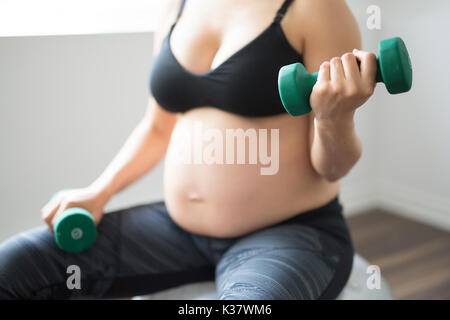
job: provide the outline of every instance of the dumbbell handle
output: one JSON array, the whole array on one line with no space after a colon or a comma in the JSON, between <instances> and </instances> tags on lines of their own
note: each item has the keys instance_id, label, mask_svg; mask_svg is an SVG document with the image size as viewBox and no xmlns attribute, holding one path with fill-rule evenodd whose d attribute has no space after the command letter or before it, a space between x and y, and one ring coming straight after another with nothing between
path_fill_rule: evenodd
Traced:
<instances>
[{"instance_id":1,"label":"dumbbell handle","mask_svg":"<svg viewBox=\"0 0 450 320\"><path fill-rule=\"evenodd\" d=\"M380 70L379 62L379 58L377 56L377 66L376 79L375 79L377 83L379 83L383 82L383 79ZM312 91L312 88L317 81L318 76L319 72L315 72L311 74L311 80L313 80L313 83L311 89ZM357 61L358 67L360 66L360 61Z\"/></svg>"},{"instance_id":2,"label":"dumbbell handle","mask_svg":"<svg viewBox=\"0 0 450 320\"><path fill-rule=\"evenodd\" d=\"M314 86L317 81L319 72L315 72L310 74L311 75L303 80L307 83L302 84L307 91L308 96L310 95ZM377 66L376 79L375 79L377 83L383 82L382 73L381 75L379 63L379 59L377 56ZM358 65L359 67L360 65L360 61L357 61Z\"/></svg>"},{"instance_id":3,"label":"dumbbell handle","mask_svg":"<svg viewBox=\"0 0 450 320\"><path fill-rule=\"evenodd\" d=\"M383 82L387 90L390 94L396 94L406 92L411 89L412 81L412 70L410 58L406 47L402 39L398 37L394 37L380 41L377 60L376 82ZM279 72L278 83L280 97L287 112L293 116L299 116L311 112L310 99L310 95L318 77L318 72L309 74L305 68L301 63L295 63L281 67Z\"/></svg>"}]
</instances>

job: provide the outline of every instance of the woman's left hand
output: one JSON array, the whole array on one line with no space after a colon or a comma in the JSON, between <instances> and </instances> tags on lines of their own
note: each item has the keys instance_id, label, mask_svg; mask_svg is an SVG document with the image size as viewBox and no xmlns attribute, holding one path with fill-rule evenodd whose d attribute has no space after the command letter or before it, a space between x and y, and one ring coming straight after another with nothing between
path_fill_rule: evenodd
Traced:
<instances>
[{"instance_id":1,"label":"woman's left hand","mask_svg":"<svg viewBox=\"0 0 450 320\"><path fill-rule=\"evenodd\" d=\"M366 101L373 94L376 82L375 81L377 66L376 56L372 53L355 49L352 53L347 53L340 57L336 57L329 61L321 63L317 81L313 88L310 99L311 107L315 114L315 120L333 123L337 123L349 120L353 120L354 111ZM359 67L357 61L361 62Z\"/></svg>"}]
</instances>

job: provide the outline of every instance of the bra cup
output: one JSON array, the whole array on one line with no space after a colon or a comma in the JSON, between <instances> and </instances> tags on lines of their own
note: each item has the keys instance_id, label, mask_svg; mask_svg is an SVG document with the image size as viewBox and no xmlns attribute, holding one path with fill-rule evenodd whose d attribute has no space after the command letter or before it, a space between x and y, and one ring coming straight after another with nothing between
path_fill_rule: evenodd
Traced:
<instances>
[{"instance_id":1,"label":"bra cup","mask_svg":"<svg viewBox=\"0 0 450 320\"><path fill-rule=\"evenodd\" d=\"M162 45L159 53L153 62L150 75L150 92L161 107L170 112L179 113L185 112L198 107L209 106L228 112L240 115L252 117L276 115L285 112L278 91L278 72L282 66L302 61L302 57L288 42L280 24L281 19L288 6L292 1L286 0L272 23L255 38L242 48L236 52L216 68L204 73L196 74L187 70L179 63L171 50L170 43L170 37L176 22L172 26ZM183 1L180 11L184 5Z\"/></svg>"}]
</instances>

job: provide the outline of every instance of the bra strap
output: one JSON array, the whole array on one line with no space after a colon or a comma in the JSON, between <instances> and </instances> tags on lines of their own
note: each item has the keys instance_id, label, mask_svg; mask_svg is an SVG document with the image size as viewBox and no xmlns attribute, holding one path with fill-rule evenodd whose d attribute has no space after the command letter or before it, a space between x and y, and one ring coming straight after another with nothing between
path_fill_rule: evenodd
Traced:
<instances>
[{"instance_id":1,"label":"bra strap","mask_svg":"<svg viewBox=\"0 0 450 320\"><path fill-rule=\"evenodd\" d=\"M182 12L185 4L186 0L182 0L179 7L176 19L174 23L176 23L181 15Z\"/></svg>"},{"instance_id":2,"label":"bra strap","mask_svg":"<svg viewBox=\"0 0 450 320\"><path fill-rule=\"evenodd\" d=\"M275 22L280 22L284 16L288 8L293 1L294 0L285 0L281 7L280 8L277 12L277 13L274 19Z\"/></svg>"}]
</instances>

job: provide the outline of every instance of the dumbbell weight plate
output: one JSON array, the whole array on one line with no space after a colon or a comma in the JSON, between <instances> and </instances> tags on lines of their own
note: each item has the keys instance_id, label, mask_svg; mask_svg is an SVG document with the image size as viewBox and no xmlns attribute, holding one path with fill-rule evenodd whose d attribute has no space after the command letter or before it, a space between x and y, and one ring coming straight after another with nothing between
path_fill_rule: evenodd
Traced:
<instances>
[{"instance_id":1,"label":"dumbbell weight plate","mask_svg":"<svg viewBox=\"0 0 450 320\"><path fill-rule=\"evenodd\" d=\"M379 62L378 64L383 81L385 84L386 88L390 94L396 94L406 92L410 90L412 85L412 68L410 58L404 41L400 37L395 37L380 41L378 57Z\"/></svg>"},{"instance_id":2,"label":"dumbbell weight plate","mask_svg":"<svg viewBox=\"0 0 450 320\"><path fill-rule=\"evenodd\" d=\"M74 207L65 210L56 220L54 224L55 240L58 246L65 251L70 252L80 252L90 247L95 240L97 235L95 224L91 215L86 209Z\"/></svg>"},{"instance_id":3,"label":"dumbbell weight plate","mask_svg":"<svg viewBox=\"0 0 450 320\"><path fill-rule=\"evenodd\" d=\"M80 252L90 247L96 239L97 233L95 223L91 214L85 209L77 207L73 207L65 210L56 220L53 228L55 241L60 248L68 252ZM54 199L59 193L71 189L62 189L54 194L50 199Z\"/></svg>"}]
</instances>

